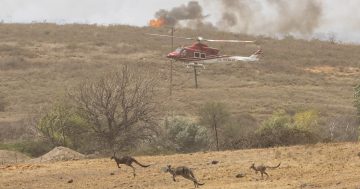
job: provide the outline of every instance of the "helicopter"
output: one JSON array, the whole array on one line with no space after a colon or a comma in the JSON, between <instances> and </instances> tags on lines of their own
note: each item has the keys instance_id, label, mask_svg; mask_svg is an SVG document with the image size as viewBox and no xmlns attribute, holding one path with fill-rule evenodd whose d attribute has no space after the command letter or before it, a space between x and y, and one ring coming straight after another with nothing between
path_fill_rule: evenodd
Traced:
<instances>
[{"instance_id":1,"label":"helicopter","mask_svg":"<svg viewBox=\"0 0 360 189\"><path fill-rule=\"evenodd\" d=\"M261 49L259 49L250 56L238 56L220 55L218 49L210 47L202 42L216 42L239 43L254 43L254 41L230 40L222 40L206 39L202 37L193 38L187 37L181 37L169 35L155 34L147 33L147 35L155 36L160 37L166 37L182 39L191 40L197 41L190 46L182 47L177 48L175 51L168 53L166 57L177 61L186 62L187 67L192 66L199 66L205 68L204 64L218 63L231 62L254 62L259 60L259 55L263 54Z\"/></svg>"}]
</instances>

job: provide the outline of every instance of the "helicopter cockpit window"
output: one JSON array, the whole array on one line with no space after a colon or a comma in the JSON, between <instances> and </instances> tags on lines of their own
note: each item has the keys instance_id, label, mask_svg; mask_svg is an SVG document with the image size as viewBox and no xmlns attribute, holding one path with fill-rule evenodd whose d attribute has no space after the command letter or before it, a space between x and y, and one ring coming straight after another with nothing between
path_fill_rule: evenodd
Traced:
<instances>
[{"instance_id":1,"label":"helicopter cockpit window","mask_svg":"<svg viewBox=\"0 0 360 189\"><path fill-rule=\"evenodd\" d=\"M194 57L196 58L200 58L200 53L198 52L194 52Z\"/></svg>"},{"instance_id":2,"label":"helicopter cockpit window","mask_svg":"<svg viewBox=\"0 0 360 189\"><path fill-rule=\"evenodd\" d=\"M175 50L175 52L180 53L182 49L183 48L179 47Z\"/></svg>"},{"instance_id":3,"label":"helicopter cockpit window","mask_svg":"<svg viewBox=\"0 0 360 189\"><path fill-rule=\"evenodd\" d=\"M202 59L206 58L206 54L205 53L202 53L200 54L201 58L204 58Z\"/></svg>"}]
</instances>

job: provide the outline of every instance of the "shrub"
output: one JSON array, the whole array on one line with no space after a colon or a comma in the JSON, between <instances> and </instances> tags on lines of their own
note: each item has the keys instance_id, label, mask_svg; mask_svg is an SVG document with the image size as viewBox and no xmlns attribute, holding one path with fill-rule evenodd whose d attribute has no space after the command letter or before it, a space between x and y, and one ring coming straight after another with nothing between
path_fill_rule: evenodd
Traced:
<instances>
[{"instance_id":1,"label":"shrub","mask_svg":"<svg viewBox=\"0 0 360 189\"><path fill-rule=\"evenodd\" d=\"M37 129L43 137L47 140L54 146L64 146L74 148L78 148L81 146L81 142L83 138L83 134L86 133L86 127L85 129L86 124L85 120L80 117L71 107L65 104L61 103L56 103L50 111L45 114L38 122L36 126Z\"/></svg>"},{"instance_id":2,"label":"shrub","mask_svg":"<svg viewBox=\"0 0 360 189\"><path fill-rule=\"evenodd\" d=\"M180 118L172 118L174 119L167 120L164 125L164 133L162 138L161 136L161 145L164 150L168 150L178 152L193 152L201 150L207 149L209 142L209 140L207 128L196 124L188 119Z\"/></svg>"},{"instance_id":3,"label":"shrub","mask_svg":"<svg viewBox=\"0 0 360 189\"><path fill-rule=\"evenodd\" d=\"M311 131L310 126L316 123L316 116L310 111L301 112L292 117L284 111L278 111L273 114L269 119L265 121L261 127L255 132L256 144L259 147L267 147L289 145L302 144L313 143L319 140L318 136L313 132Z\"/></svg>"},{"instance_id":4,"label":"shrub","mask_svg":"<svg viewBox=\"0 0 360 189\"><path fill-rule=\"evenodd\" d=\"M227 124L222 127L221 132L221 144L222 148L227 149L238 149L249 148L253 146L253 137L254 130L258 127L256 119L249 114L244 114L240 115L235 118L230 119Z\"/></svg>"},{"instance_id":5,"label":"shrub","mask_svg":"<svg viewBox=\"0 0 360 189\"><path fill-rule=\"evenodd\" d=\"M306 110L308 111L299 112L295 114L293 118L294 120L294 126L299 129L302 130L315 131L317 128L318 124L317 119L318 121L318 114L316 111L312 110Z\"/></svg>"}]
</instances>

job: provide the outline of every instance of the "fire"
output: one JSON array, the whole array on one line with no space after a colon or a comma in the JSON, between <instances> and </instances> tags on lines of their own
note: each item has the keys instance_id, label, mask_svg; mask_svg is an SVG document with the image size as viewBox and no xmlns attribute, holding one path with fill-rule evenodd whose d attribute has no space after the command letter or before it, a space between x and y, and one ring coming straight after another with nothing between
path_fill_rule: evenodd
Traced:
<instances>
[{"instance_id":1,"label":"fire","mask_svg":"<svg viewBox=\"0 0 360 189\"><path fill-rule=\"evenodd\" d=\"M155 28L160 27L164 25L165 25L165 20L161 18L157 19L154 19L150 20L149 26L150 25L152 27L157 27Z\"/></svg>"}]
</instances>

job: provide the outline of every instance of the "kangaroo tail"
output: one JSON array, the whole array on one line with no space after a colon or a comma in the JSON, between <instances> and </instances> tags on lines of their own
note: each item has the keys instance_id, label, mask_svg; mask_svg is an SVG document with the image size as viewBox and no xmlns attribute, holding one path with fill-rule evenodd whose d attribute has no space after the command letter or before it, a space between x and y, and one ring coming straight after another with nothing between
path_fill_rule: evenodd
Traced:
<instances>
[{"instance_id":1,"label":"kangaroo tail","mask_svg":"<svg viewBox=\"0 0 360 189\"><path fill-rule=\"evenodd\" d=\"M151 166L149 165L144 165L140 163L136 160L134 158L134 162L140 166L145 168Z\"/></svg>"},{"instance_id":2,"label":"kangaroo tail","mask_svg":"<svg viewBox=\"0 0 360 189\"><path fill-rule=\"evenodd\" d=\"M274 169L279 167L281 163L281 162L276 166L272 166L274 167L268 166L267 167L267 168Z\"/></svg>"}]
</instances>

